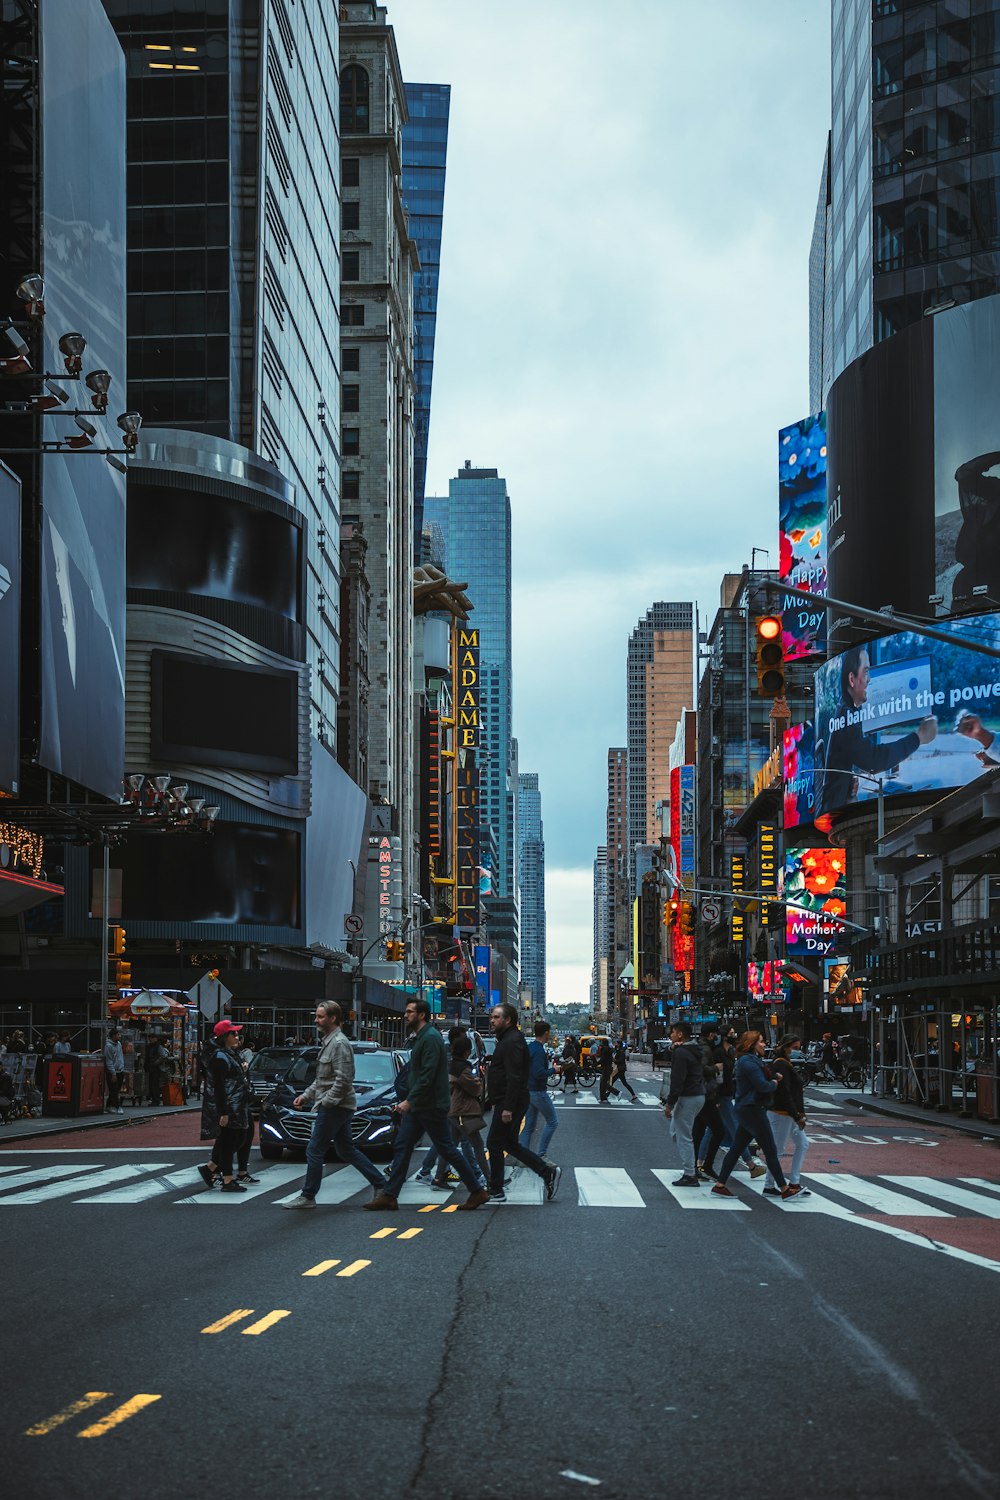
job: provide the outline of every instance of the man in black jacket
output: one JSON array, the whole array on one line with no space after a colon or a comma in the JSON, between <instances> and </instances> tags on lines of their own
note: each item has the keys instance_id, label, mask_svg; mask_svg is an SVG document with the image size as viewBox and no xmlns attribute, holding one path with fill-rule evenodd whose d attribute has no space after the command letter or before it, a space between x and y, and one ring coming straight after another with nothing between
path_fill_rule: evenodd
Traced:
<instances>
[{"instance_id":1,"label":"man in black jacket","mask_svg":"<svg viewBox=\"0 0 1000 1500\"><path fill-rule=\"evenodd\" d=\"M529 1101L528 1080L530 1059L527 1044L517 1025L517 1010L510 1004L501 1004L493 1008L490 1025L496 1039L496 1047L487 1072L487 1104L493 1111L486 1144L490 1166L490 1201L496 1203L507 1202L504 1190L504 1152L510 1154L544 1180L548 1199L554 1198L561 1175L561 1167L547 1165L543 1159L520 1144L518 1136Z\"/></svg>"},{"instance_id":2,"label":"man in black jacket","mask_svg":"<svg viewBox=\"0 0 1000 1500\"><path fill-rule=\"evenodd\" d=\"M691 1043L692 1026L686 1021L678 1021L671 1026L670 1037L672 1043L670 1079L661 1088L661 1100L667 1118L671 1120L671 1133L681 1158L681 1177L674 1182L674 1186L699 1187L692 1133L693 1125L705 1102L705 1088L701 1048Z\"/></svg>"}]
</instances>

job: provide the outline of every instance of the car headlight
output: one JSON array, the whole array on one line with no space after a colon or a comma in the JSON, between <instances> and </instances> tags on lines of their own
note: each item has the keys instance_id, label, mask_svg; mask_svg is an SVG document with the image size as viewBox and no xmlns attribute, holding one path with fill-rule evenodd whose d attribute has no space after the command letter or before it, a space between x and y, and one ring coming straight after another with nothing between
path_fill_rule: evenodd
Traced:
<instances>
[{"instance_id":1,"label":"car headlight","mask_svg":"<svg viewBox=\"0 0 1000 1500\"><path fill-rule=\"evenodd\" d=\"M262 1122L261 1129L267 1131L274 1136L280 1139L281 1137L281 1132L271 1125L266 1122Z\"/></svg>"},{"instance_id":2,"label":"car headlight","mask_svg":"<svg viewBox=\"0 0 1000 1500\"><path fill-rule=\"evenodd\" d=\"M379 1137L391 1132L392 1127L391 1123L382 1126L372 1132L368 1140L373 1141Z\"/></svg>"}]
</instances>

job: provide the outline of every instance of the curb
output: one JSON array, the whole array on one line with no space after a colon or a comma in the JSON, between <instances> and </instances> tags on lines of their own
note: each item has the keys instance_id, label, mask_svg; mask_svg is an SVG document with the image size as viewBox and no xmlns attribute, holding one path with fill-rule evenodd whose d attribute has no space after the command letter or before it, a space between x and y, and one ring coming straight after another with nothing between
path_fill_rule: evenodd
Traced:
<instances>
[{"instance_id":1,"label":"curb","mask_svg":"<svg viewBox=\"0 0 1000 1500\"><path fill-rule=\"evenodd\" d=\"M857 1109L917 1124L931 1120L937 1128L946 1128L959 1133L1000 1144L1000 1126L988 1121L958 1118L946 1113L912 1113L894 1108L884 1103L842 1095L843 1102L853 1105Z\"/></svg>"},{"instance_id":2,"label":"curb","mask_svg":"<svg viewBox=\"0 0 1000 1500\"><path fill-rule=\"evenodd\" d=\"M14 1144L21 1141L36 1140L65 1133L69 1131L80 1132L99 1129L126 1128L153 1120L161 1119L184 1113L200 1112L201 1106L200 1101L195 1104L162 1108L154 1113L146 1113L130 1118L117 1117L109 1120L104 1119L83 1121L69 1117L58 1125L6 1134L0 1127L0 1147Z\"/></svg>"}]
</instances>

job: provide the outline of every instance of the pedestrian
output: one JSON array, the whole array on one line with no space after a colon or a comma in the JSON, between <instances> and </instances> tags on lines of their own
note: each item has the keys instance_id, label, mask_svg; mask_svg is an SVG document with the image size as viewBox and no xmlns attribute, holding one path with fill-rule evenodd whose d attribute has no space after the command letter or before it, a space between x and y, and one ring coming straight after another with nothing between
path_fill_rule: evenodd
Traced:
<instances>
[{"instance_id":1,"label":"pedestrian","mask_svg":"<svg viewBox=\"0 0 1000 1500\"><path fill-rule=\"evenodd\" d=\"M12 1034L9 1042L8 1049L11 1054L23 1054L27 1052L27 1048L23 1031L19 1030L15 1030Z\"/></svg>"},{"instance_id":2,"label":"pedestrian","mask_svg":"<svg viewBox=\"0 0 1000 1500\"><path fill-rule=\"evenodd\" d=\"M482 1080L473 1073L471 1062L471 1043L467 1029L456 1027L449 1032L450 1053L449 1080L451 1099L449 1118L454 1139L467 1163L480 1177L480 1191L487 1191L489 1170L482 1137L485 1126ZM447 1176L442 1173L435 1176L432 1186L447 1189Z\"/></svg>"},{"instance_id":3,"label":"pedestrian","mask_svg":"<svg viewBox=\"0 0 1000 1500\"><path fill-rule=\"evenodd\" d=\"M734 1140L739 1127L734 1108L736 1052L736 1032L730 1027L714 1048L717 1064L721 1064L716 1102L723 1129L721 1144L728 1150ZM701 1166L701 1174L709 1178L716 1176L714 1169L718 1145L711 1141ZM754 1180L765 1173L765 1167L755 1160L748 1149L744 1149L740 1158Z\"/></svg>"},{"instance_id":4,"label":"pedestrian","mask_svg":"<svg viewBox=\"0 0 1000 1500\"><path fill-rule=\"evenodd\" d=\"M825 1032L822 1038L822 1059L824 1066L833 1077L840 1079L842 1071L842 1064L838 1046L831 1032Z\"/></svg>"},{"instance_id":5,"label":"pedestrian","mask_svg":"<svg viewBox=\"0 0 1000 1500\"><path fill-rule=\"evenodd\" d=\"M121 1087L125 1071L124 1054L120 1038L120 1032L116 1026L109 1031L103 1047L103 1058L105 1070L105 1079L108 1091L108 1112L115 1113L120 1115L124 1113L120 1103Z\"/></svg>"},{"instance_id":6,"label":"pedestrian","mask_svg":"<svg viewBox=\"0 0 1000 1500\"><path fill-rule=\"evenodd\" d=\"M570 1033L564 1043L562 1054L563 1087L564 1092L568 1086L574 1094L578 1093L577 1078L579 1067L581 1050L579 1041Z\"/></svg>"},{"instance_id":7,"label":"pedestrian","mask_svg":"<svg viewBox=\"0 0 1000 1500\"><path fill-rule=\"evenodd\" d=\"M718 1107L719 1086L722 1064L717 1061L716 1052L718 1033L714 1028L702 1029L700 1040L705 1096L703 1107L694 1121L692 1136L696 1162L696 1172L701 1180L713 1179L715 1175L713 1168L706 1169L701 1147L707 1134L709 1146L704 1154L713 1162L725 1132L725 1128Z\"/></svg>"},{"instance_id":8,"label":"pedestrian","mask_svg":"<svg viewBox=\"0 0 1000 1500\"><path fill-rule=\"evenodd\" d=\"M548 1090L548 1078L555 1070L550 1063L546 1045L552 1032L549 1023L541 1018L534 1022L534 1040L528 1044L529 1063L528 1084L529 1103L520 1138L521 1144L530 1150L535 1127L541 1121L543 1126L537 1152L540 1159L547 1160L547 1150L558 1124L556 1111Z\"/></svg>"},{"instance_id":9,"label":"pedestrian","mask_svg":"<svg viewBox=\"0 0 1000 1500\"><path fill-rule=\"evenodd\" d=\"M628 1080L627 1076L628 1060L628 1051L623 1040L620 1039L614 1052L614 1065L612 1077L612 1082L616 1081L622 1085L631 1096L632 1102L638 1102L638 1096Z\"/></svg>"},{"instance_id":10,"label":"pedestrian","mask_svg":"<svg viewBox=\"0 0 1000 1500\"><path fill-rule=\"evenodd\" d=\"M154 1036L147 1045L146 1056L146 1067L149 1104L159 1106L162 1102L163 1074L170 1057L160 1037ZM213 1057L213 1067L216 1062Z\"/></svg>"},{"instance_id":11,"label":"pedestrian","mask_svg":"<svg viewBox=\"0 0 1000 1500\"><path fill-rule=\"evenodd\" d=\"M59 1035L59 1038L54 1044L52 1048L53 1055L70 1055L72 1052L72 1046L68 1031L63 1030Z\"/></svg>"},{"instance_id":12,"label":"pedestrian","mask_svg":"<svg viewBox=\"0 0 1000 1500\"><path fill-rule=\"evenodd\" d=\"M810 1144L804 1128L806 1122L803 1083L791 1060L791 1053L800 1047L800 1038L788 1034L778 1041L771 1070L775 1077L777 1086L768 1108L768 1117L774 1139L777 1156L781 1159L790 1141L794 1150L788 1177L790 1184L801 1186L801 1196L809 1196L809 1190L800 1184L801 1169ZM772 1174L768 1171L763 1191L770 1196L781 1195Z\"/></svg>"},{"instance_id":13,"label":"pedestrian","mask_svg":"<svg viewBox=\"0 0 1000 1500\"><path fill-rule=\"evenodd\" d=\"M233 1172L233 1156L246 1129L250 1115L250 1091L245 1071L235 1054L239 1044L241 1027L223 1019L215 1025L213 1032L216 1042L216 1049L212 1059L208 1085L218 1118L219 1132L214 1145L210 1162L197 1168L207 1186L211 1189L218 1175L222 1177L222 1193L244 1193L247 1189L235 1180Z\"/></svg>"},{"instance_id":14,"label":"pedestrian","mask_svg":"<svg viewBox=\"0 0 1000 1500\"><path fill-rule=\"evenodd\" d=\"M612 1087L612 1073L614 1061L612 1050L607 1039L602 1039L598 1046L596 1058L600 1076L599 1102L605 1104L609 1102L609 1097L612 1092L616 1098L620 1097L617 1089Z\"/></svg>"},{"instance_id":15,"label":"pedestrian","mask_svg":"<svg viewBox=\"0 0 1000 1500\"><path fill-rule=\"evenodd\" d=\"M479 1188L477 1176L453 1142L448 1117L451 1101L448 1065L444 1041L439 1031L430 1024L431 1009L428 1001L422 997L406 1004L403 1023L416 1032L410 1053L406 1096L396 1107L402 1119L396 1137L394 1154L386 1186L364 1207L369 1210L392 1211L397 1210L399 1193L404 1183L414 1149L426 1132L441 1159L453 1167L469 1191L469 1197L457 1207L464 1210L475 1210L488 1200L488 1192Z\"/></svg>"},{"instance_id":16,"label":"pedestrian","mask_svg":"<svg viewBox=\"0 0 1000 1500\"><path fill-rule=\"evenodd\" d=\"M515 1006L505 1003L493 1007L490 1022L496 1045L487 1076L487 1105L492 1111L486 1147L490 1166L490 1201L496 1203L507 1202L504 1190L504 1155L508 1153L544 1180L547 1199L555 1198L562 1172L561 1168L545 1161L520 1143L519 1130L530 1100L528 1085L529 1069L528 1046L517 1024L517 1012Z\"/></svg>"},{"instance_id":17,"label":"pedestrian","mask_svg":"<svg viewBox=\"0 0 1000 1500\"><path fill-rule=\"evenodd\" d=\"M718 1180L711 1189L714 1194L729 1197L735 1196L726 1184L743 1148L756 1139L764 1153L769 1168L783 1198L797 1197L802 1188L786 1182L778 1157L766 1107L778 1086L761 1061L766 1044L760 1031L748 1031L743 1034L737 1046L734 1106L738 1126L735 1138L721 1166Z\"/></svg>"},{"instance_id":18,"label":"pedestrian","mask_svg":"<svg viewBox=\"0 0 1000 1500\"><path fill-rule=\"evenodd\" d=\"M342 1009L336 1001L326 1001L316 1005L315 1023L321 1042L314 1080L293 1102L294 1109L303 1109L315 1101L315 1117L306 1151L307 1173L300 1194L282 1206L290 1210L313 1209L322 1181L326 1154L332 1143L341 1160L355 1166L379 1194L386 1189L386 1178L353 1143L351 1123L357 1102L354 1088L355 1064L353 1048L341 1029Z\"/></svg>"},{"instance_id":19,"label":"pedestrian","mask_svg":"<svg viewBox=\"0 0 1000 1500\"><path fill-rule=\"evenodd\" d=\"M673 1182L675 1186L700 1187L692 1135L693 1124L704 1105L705 1091L701 1050L691 1042L692 1027L688 1021L676 1021L671 1027L669 1036L672 1044L670 1077L662 1083L660 1096L666 1117L671 1120L671 1134L681 1158L681 1176Z\"/></svg>"}]
</instances>

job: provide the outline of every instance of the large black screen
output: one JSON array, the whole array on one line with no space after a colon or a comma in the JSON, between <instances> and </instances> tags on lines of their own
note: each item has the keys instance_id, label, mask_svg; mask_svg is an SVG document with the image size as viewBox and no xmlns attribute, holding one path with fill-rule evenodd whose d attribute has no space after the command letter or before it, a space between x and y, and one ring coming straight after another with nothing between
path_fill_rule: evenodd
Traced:
<instances>
[{"instance_id":1,"label":"large black screen","mask_svg":"<svg viewBox=\"0 0 1000 1500\"><path fill-rule=\"evenodd\" d=\"M256 771L278 775L294 775L298 769L298 675L297 671L236 664L192 655L155 651L151 652L151 747L154 758Z\"/></svg>"},{"instance_id":2,"label":"large black screen","mask_svg":"<svg viewBox=\"0 0 1000 1500\"><path fill-rule=\"evenodd\" d=\"M300 926L300 836L293 832L217 823L211 834L179 833L134 838L113 853L113 864L122 868L122 920L221 923L252 923L294 928Z\"/></svg>"}]
</instances>

